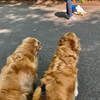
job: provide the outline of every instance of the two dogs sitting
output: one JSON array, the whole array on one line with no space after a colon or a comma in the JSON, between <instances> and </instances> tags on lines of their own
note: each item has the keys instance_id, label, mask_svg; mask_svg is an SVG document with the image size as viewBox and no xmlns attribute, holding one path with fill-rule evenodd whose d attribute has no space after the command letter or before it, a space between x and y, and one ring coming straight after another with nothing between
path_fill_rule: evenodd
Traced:
<instances>
[{"instance_id":1,"label":"two dogs sitting","mask_svg":"<svg viewBox=\"0 0 100 100\"><path fill-rule=\"evenodd\" d=\"M43 99L50 100L75 100L75 96L79 95L78 94L78 89L77 91L78 86L78 82L77 75L78 70L76 66L78 61L79 56L78 55L81 49L80 46L80 41L76 35L74 33L70 32L66 34L59 40L58 45L53 58L50 65L48 69L41 80L41 86L37 87L35 91L34 92L32 100L45 100ZM37 75L38 57L37 55L40 50L41 50L41 46L39 40L30 37L23 40L22 44L18 46L18 47L13 54L8 57L7 60L6 65L2 68L0 76L0 100L28 100L27 96L28 97L32 92L33 94L33 87L37 79ZM43 92L45 92L44 94L43 96ZM44 89L45 91L42 90Z\"/></svg>"}]
</instances>

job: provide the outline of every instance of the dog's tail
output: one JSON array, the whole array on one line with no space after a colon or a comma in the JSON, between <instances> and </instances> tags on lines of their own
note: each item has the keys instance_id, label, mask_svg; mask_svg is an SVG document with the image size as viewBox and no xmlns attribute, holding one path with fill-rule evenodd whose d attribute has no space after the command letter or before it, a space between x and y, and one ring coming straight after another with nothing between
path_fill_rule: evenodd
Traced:
<instances>
[{"instance_id":1,"label":"dog's tail","mask_svg":"<svg viewBox=\"0 0 100 100\"><path fill-rule=\"evenodd\" d=\"M43 100L42 97L42 89L40 85L39 88L38 86L34 92L32 100Z\"/></svg>"}]
</instances>

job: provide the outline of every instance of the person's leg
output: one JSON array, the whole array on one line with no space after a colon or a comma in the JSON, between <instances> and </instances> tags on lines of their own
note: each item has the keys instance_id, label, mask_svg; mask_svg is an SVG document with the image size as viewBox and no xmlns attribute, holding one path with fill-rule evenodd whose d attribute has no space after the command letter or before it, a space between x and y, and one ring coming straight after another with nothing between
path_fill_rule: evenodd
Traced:
<instances>
[{"instance_id":1,"label":"person's leg","mask_svg":"<svg viewBox=\"0 0 100 100\"><path fill-rule=\"evenodd\" d=\"M67 3L66 1L66 11L67 15L69 15Z\"/></svg>"},{"instance_id":2,"label":"person's leg","mask_svg":"<svg viewBox=\"0 0 100 100\"><path fill-rule=\"evenodd\" d=\"M72 4L71 0L67 0L66 5L66 12L70 18L72 15Z\"/></svg>"}]
</instances>

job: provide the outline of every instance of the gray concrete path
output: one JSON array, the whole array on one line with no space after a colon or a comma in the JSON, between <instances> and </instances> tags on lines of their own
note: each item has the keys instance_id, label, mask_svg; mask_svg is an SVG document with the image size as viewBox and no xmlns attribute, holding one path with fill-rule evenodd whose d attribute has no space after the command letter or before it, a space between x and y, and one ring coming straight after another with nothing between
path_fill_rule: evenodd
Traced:
<instances>
[{"instance_id":1,"label":"gray concrete path","mask_svg":"<svg viewBox=\"0 0 100 100\"><path fill-rule=\"evenodd\" d=\"M4 4L0 4L0 68L5 65L6 59L6 57L10 55L21 42L24 38L30 36L38 38L41 42L43 49L40 53L39 58L39 69L38 74L39 72L39 78L41 78L44 72L48 67L51 59L55 50L57 45L57 41L58 41L60 37L64 35L64 33L71 31L76 33L80 39L82 47L82 51L80 55L80 59L78 64L79 72L79 95L76 100L100 100L100 9L98 6L96 11L90 12L90 13L84 17L79 17L79 20L69 23L67 19L60 17L55 16L56 14L60 12L64 12L65 8L64 6L47 7L45 6L37 6L33 5L33 6L24 5L18 6L19 5ZM93 9L96 7L92 7L89 9Z\"/></svg>"}]
</instances>

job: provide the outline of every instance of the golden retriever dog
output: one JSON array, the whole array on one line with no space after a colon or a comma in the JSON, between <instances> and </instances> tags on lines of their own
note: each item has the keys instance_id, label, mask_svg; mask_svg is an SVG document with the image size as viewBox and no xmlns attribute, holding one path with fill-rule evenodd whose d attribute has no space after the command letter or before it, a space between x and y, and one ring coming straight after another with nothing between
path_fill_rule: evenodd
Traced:
<instances>
[{"instance_id":1,"label":"golden retriever dog","mask_svg":"<svg viewBox=\"0 0 100 100\"><path fill-rule=\"evenodd\" d=\"M7 59L6 65L2 68L0 75L0 100L27 100L28 96L33 92L33 88L34 84L37 79L37 73L38 59L37 55L39 51L41 48L40 43L37 39L29 37L25 39L24 39L21 45L19 45L17 49L16 48L15 52L10 55Z\"/></svg>"},{"instance_id":2,"label":"golden retriever dog","mask_svg":"<svg viewBox=\"0 0 100 100\"><path fill-rule=\"evenodd\" d=\"M54 56L48 69L45 73L44 77L41 80L41 86L38 87L35 91L33 96L33 100L75 100L75 96L79 95L78 94L78 89L77 91L78 86L77 77L78 68L76 66L78 61L79 55L80 49L81 51L80 45L80 41L78 37L72 32L70 32L66 34L59 40L58 46L55 52ZM45 95L45 96L42 95L46 94Z\"/></svg>"}]
</instances>

